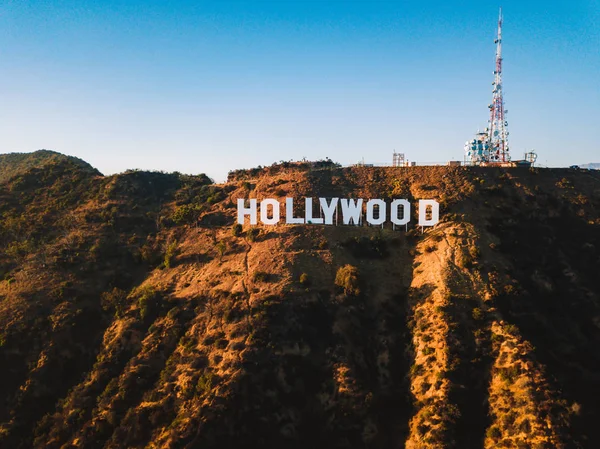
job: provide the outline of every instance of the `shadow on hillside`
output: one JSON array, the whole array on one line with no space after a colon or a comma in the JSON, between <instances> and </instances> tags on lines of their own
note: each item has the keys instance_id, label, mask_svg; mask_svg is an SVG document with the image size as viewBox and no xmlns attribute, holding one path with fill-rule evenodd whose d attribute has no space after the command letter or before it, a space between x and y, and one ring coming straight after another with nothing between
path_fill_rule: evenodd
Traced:
<instances>
[{"instance_id":1,"label":"shadow on hillside","mask_svg":"<svg viewBox=\"0 0 600 449\"><path fill-rule=\"evenodd\" d=\"M330 296L315 300L309 297L289 297L270 300L270 304L264 308L265 320L254 332L252 346L247 349L243 360L244 372L231 390L233 394L210 413L211 417L199 426L198 433L180 441L190 447L225 447L304 448L365 447L364 438L370 438L368 447L401 447L406 437L411 408L406 379L408 364L404 358L406 343L403 328L405 297L395 297L382 311L368 311L356 306L332 305ZM383 378L377 364L377 356L384 344L390 352L389 375ZM340 386L340 366L347 367L352 386L346 393ZM334 324L342 313L347 324L342 338L333 331ZM388 328L401 328L382 337L377 330L379 318ZM378 435L367 435L374 429Z\"/></svg>"},{"instance_id":2,"label":"shadow on hillside","mask_svg":"<svg viewBox=\"0 0 600 449\"><path fill-rule=\"evenodd\" d=\"M500 250L513 261L514 269L511 275L521 287L516 293L505 293L498 301L498 306L505 320L516 325L524 338L533 344L535 356L545 367L550 381L571 410L571 435L565 437L571 447L578 447L574 440L587 447L600 447L600 428L597 424L600 413L600 354L597 349L600 344L600 284L597 277L600 272L600 236L597 225L589 224L584 217L594 209L591 201L577 206L547 195L536 199L537 203L528 208L519 207L513 221L507 223L499 220L490 228L501 240ZM539 207L557 210L555 216L538 219Z\"/></svg>"},{"instance_id":3,"label":"shadow on hillside","mask_svg":"<svg viewBox=\"0 0 600 449\"><path fill-rule=\"evenodd\" d=\"M443 435L434 437L441 444L455 443L455 447L479 449L483 446L486 431L490 423L488 388L493 361L489 354L491 349L489 335L483 336L482 332L486 324L473 319L473 311L478 303L475 298L450 295L447 307L428 305L425 309L440 315L448 327L448 335L445 342L448 361L447 371L439 374L450 380L450 389L448 395L448 408L438 410L442 419L448 422ZM411 316L413 332L419 340L427 342L431 337L428 333L429 325L434 323L438 319L433 316L426 317L421 314ZM426 284L411 292L411 297L415 299L413 310L427 302L438 286L431 284ZM426 372L433 370L433 366L425 364L422 369ZM454 405L458 413L454 415L450 414ZM452 276L462 276L456 269Z\"/></svg>"},{"instance_id":4,"label":"shadow on hillside","mask_svg":"<svg viewBox=\"0 0 600 449\"><path fill-rule=\"evenodd\" d=\"M243 353L241 374L228 388L229 394L193 419L194 433L181 436L179 447L296 448L365 448L404 447L408 432L408 423L413 413L408 373L413 362L412 345L407 325L407 294L402 290L384 298L370 296L376 289L375 281L366 275L367 288L361 296L354 297L333 292L333 284L327 289L325 284L288 293L283 297L274 296L253 301L252 317L252 335ZM364 267L374 262L366 261Z\"/></svg>"}]
</instances>

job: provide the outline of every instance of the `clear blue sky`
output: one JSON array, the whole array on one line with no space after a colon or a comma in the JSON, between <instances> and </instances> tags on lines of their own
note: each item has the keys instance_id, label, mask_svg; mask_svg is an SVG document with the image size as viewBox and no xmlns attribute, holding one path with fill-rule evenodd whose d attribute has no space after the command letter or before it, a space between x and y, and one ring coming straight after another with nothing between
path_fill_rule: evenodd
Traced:
<instances>
[{"instance_id":1,"label":"clear blue sky","mask_svg":"<svg viewBox=\"0 0 600 449\"><path fill-rule=\"evenodd\" d=\"M499 5L504 10L504 89L513 158L520 158L525 150L536 149L540 162L553 166L600 161L600 0L472 2L431 1L171 1L1 0L0 5L0 152L25 152L46 148L83 158L106 174L137 168L207 174L221 182L229 170L269 164L277 160L331 158L346 165L364 158L370 162L390 162L393 149L406 153L409 159L424 162L462 159L464 142L486 126L493 79L496 23Z\"/></svg>"}]
</instances>

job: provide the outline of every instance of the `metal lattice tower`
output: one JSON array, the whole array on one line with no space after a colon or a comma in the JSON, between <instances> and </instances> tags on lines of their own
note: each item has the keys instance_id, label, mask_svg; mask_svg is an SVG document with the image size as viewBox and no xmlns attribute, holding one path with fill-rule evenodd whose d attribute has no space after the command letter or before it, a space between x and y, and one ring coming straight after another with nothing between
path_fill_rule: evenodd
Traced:
<instances>
[{"instance_id":1,"label":"metal lattice tower","mask_svg":"<svg viewBox=\"0 0 600 449\"><path fill-rule=\"evenodd\" d=\"M396 153L394 150L393 157L393 161L392 166L395 167L402 167L406 166L405 155L404 153Z\"/></svg>"},{"instance_id":2,"label":"metal lattice tower","mask_svg":"<svg viewBox=\"0 0 600 449\"><path fill-rule=\"evenodd\" d=\"M504 109L502 74L502 25L503 21L501 8L500 10L498 25L497 37L495 41L496 45L496 61L494 73L493 92L492 104L489 105L490 115L487 128L482 132L478 132L474 138L466 142L465 147L465 163L475 165L491 165L506 164L510 163L510 159L508 139L509 134L507 127L506 115L508 111Z\"/></svg>"},{"instance_id":3,"label":"metal lattice tower","mask_svg":"<svg viewBox=\"0 0 600 449\"><path fill-rule=\"evenodd\" d=\"M502 25L503 21L502 14L502 10L500 9L498 24L498 32L496 42L496 62L494 74L495 75L492 104L489 105L490 111L489 132L488 136L489 140L489 162L509 162L510 160L508 140L508 136L506 116L507 111L504 108L502 77Z\"/></svg>"}]
</instances>

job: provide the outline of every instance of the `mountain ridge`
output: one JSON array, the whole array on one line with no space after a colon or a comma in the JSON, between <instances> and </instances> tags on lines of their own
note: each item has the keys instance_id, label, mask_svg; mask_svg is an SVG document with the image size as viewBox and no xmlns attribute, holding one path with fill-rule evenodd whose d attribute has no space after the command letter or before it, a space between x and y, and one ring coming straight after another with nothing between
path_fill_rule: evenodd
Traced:
<instances>
[{"instance_id":1,"label":"mountain ridge","mask_svg":"<svg viewBox=\"0 0 600 449\"><path fill-rule=\"evenodd\" d=\"M600 175L566 169L431 167L384 168L370 167L341 168L335 164L278 165L233 173L228 183L216 185L203 176L141 172L99 177L64 160L14 176L0 186L0 363L8 369L0 373L0 447L402 447L413 448L596 447L600 440L596 423L600 410L594 399L600 387L600 358L594 350L600 338L600 290L596 278L600 263ZM432 229L311 225L237 226L236 198L331 197L435 199L441 204L441 222Z\"/></svg>"},{"instance_id":2,"label":"mountain ridge","mask_svg":"<svg viewBox=\"0 0 600 449\"><path fill-rule=\"evenodd\" d=\"M59 161L66 160L94 174L98 175L102 174L99 171L83 160L73 156L69 156L53 151L44 149L29 153L8 153L0 154L0 183L5 182L14 176L24 173L33 168L41 168L47 164Z\"/></svg>"}]
</instances>

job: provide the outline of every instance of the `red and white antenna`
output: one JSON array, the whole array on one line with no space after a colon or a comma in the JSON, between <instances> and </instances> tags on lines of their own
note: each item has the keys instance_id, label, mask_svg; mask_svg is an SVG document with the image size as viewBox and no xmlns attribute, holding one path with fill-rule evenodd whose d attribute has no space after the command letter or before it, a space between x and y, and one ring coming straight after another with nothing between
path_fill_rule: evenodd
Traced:
<instances>
[{"instance_id":1,"label":"red and white antenna","mask_svg":"<svg viewBox=\"0 0 600 449\"><path fill-rule=\"evenodd\" d=\"M506 115L507 111L504 108L502 77L502 25L503 21L502 14L502 10L500 7L497 38L495 41L496 45L496 62L494 74L495 75L492 104L489 105L490 110L489 133L489 162L509 162L510 158L508 140L508 136Z\"/></svg>"}]
</instances>

